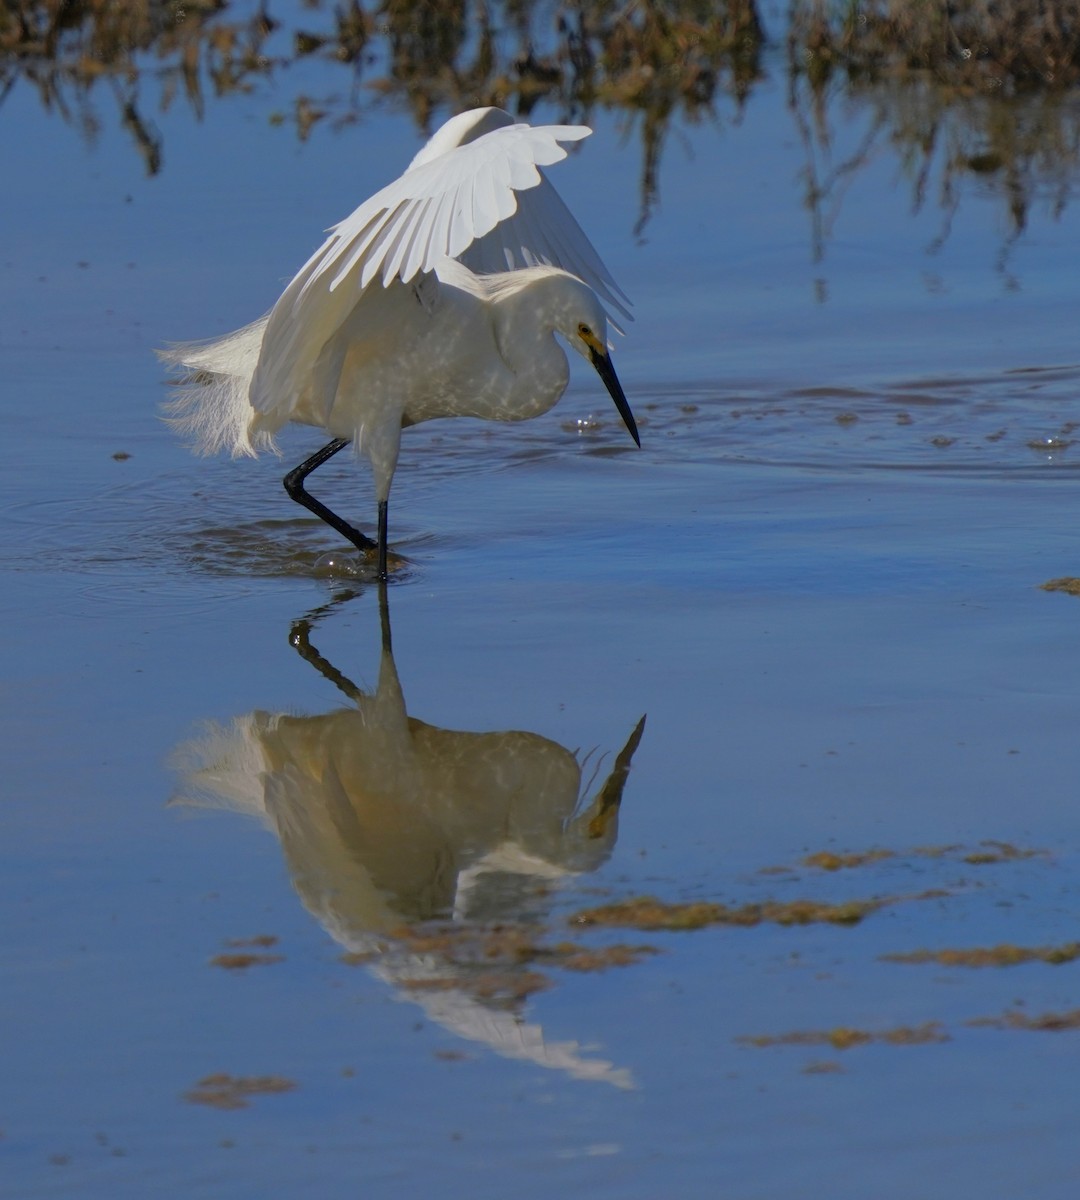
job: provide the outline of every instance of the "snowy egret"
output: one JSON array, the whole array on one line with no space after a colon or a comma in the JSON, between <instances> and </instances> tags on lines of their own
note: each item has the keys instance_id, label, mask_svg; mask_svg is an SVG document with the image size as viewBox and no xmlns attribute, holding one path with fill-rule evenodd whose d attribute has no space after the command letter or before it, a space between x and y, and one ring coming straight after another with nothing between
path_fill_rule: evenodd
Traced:
<instances>
[{"instance_id":1,"label":"snowy egret","mask_svg":"<svg viewBox=\"0 0 1080 1200\"><path fill-rule=\"evenodd\" d=\"M203 454L228 449L235 457L273 446L273 437L288 421L324 428L334 439L284 477L286 491L368 555L377 549L379 577L386 579L388 498L404 427L439 417L466 416L509 421L539 416L557 403L569 381L569 363L555 333L593 364L638 446L637 426L608 354L606 306L628 317L627 300L541 169L566 157L562 144L589 136L588 127L518 125L500 108L481 108L454 116L424 146L401 177L381 190L329 231L329 237L293 278L268 315L233 333L207 342L175 344L159 356L181 372L179 395L168 405L171 423ZM378 506L378 541L374 542L305 491L306 476L350 443L371 463Z\"/></svg>"}]
</instances>

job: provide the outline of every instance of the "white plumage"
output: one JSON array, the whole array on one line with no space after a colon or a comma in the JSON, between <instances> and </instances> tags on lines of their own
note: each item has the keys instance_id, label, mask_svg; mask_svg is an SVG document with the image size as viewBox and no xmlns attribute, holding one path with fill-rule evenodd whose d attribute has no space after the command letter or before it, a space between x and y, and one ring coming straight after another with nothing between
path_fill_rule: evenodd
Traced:
<instances>
[{"instance_id":1,"label":"white plumage","mask_svg":"<svg viewBox=\"0 0 1080 1200\"><path fill-rule=\"evenodd\" d=\"M236 332L208 342L179 344L158 353L182 373L178 395L168 406L171 422L202 454L227 450L235 456L273 447L273 435L288 421L324 428L335 439L285 478L287 491L364 551L377 545L309 495L302 485L308 474L349 442L371 462L379 508L379 574L386 578L386 508L403 427L447 415L518 421L540 414L558 402L569 380L566 356L553 337L558 333L596 367L636 442L637 428L607 353L607 307L629 317L626 299L541 169L567 156L561 144L587 137L587 127L516 125L504 111L485 107L450 119L416 156L407 171L330 230L329 237L292 279L268 316Z\"/></svg>"}]
</instances>

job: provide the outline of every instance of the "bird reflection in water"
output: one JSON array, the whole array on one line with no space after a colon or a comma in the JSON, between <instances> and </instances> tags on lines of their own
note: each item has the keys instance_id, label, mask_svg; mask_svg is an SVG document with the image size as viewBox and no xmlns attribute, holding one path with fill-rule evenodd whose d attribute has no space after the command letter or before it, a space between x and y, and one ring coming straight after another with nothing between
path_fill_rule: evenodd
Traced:
<instances>
[{"instance_id":1,"label":"bird reflection in water","mask_svg":"<svg viewBox=\"0 0 1080 1200\"><path fill-rule=\"evenodd\" d=\"M547 1043L540 1025L525 1020L521 1010L537 976L524 952L501 962L496 986L463 949L471 935L496 929L527 947L530 931L541 937L558 881L597 869L609 858L617 837L619 802L646 719L642 717L591 798L583 796L599 778L599 766L584 780L590 760L529 731L469 732L437 728L409 716L393 657L385 588L380 588L381 658L377 689L366 694L312 646L310 621L296 621L289 636L294 648L348 698L350 705L316 716L255 711L224 725L208 724L200 736L179 748L175 759L182 778L177 802L230 809L254 816L279 838L291 877L302 902L336 940L405 998L420 1004L432 1020L465 1039L482 1043L502 1055L623 1087L633 1086L628 1071L583 1053L576 1042Z\"/></svg>"}]
</instances>

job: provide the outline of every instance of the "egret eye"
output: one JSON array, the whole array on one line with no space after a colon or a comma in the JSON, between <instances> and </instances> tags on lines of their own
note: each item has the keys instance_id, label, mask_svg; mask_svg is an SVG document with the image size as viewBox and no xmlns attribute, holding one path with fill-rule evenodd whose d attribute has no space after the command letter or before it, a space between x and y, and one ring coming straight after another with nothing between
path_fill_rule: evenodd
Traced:
<instances>
[{"instance_id":1,"label":"egret eye","mask_svg":"<svg viewBox=\"0 0 1080 1200\"><path fill-rule=\"evenodd\" d=\"M579 323L578 328L578 333L583 339L588 338L593 336L591 329L586 323Z\"/></svg>"}]
</instances>

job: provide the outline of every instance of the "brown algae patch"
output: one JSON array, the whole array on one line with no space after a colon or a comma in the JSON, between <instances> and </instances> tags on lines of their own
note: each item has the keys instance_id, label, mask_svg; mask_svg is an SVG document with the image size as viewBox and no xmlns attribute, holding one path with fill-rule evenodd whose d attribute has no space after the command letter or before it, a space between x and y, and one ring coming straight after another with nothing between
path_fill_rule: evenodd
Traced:
<instances>
[{"instance_id":1,"label":"brown algae patch","mask_svg":"<svg viewBox=\"0 0 1080 1200\"><path fill-rule=\"evenodd\" d=\"M1048 1012L1032 1017L1018 1010L1008 1010L1000 1017L975 1018L967 1022L969 1026L1056 1032L1068 1031L1080 1029L1080 1008L1058 1013Z\"/></svg>"},{"instance_id":2,"label":"brown algae patch","mask_svg":"<svg viewBox=\"0 0 1080 1200\"><path fill-rule=\"evenodd\" d=\"M278 954L265 953L265 951L277 945L279 940L276 935L262 934L249 938L233 938L226 941L227 952L218 954L209 960L209 965L228 970L245 970L253 966L268 965L284 961L284 957Z\"/></svg>"},{"instance_id":3,"label":"brown algae patch","mask_svg":"<svg viewBox=\"0 0 1080 1200\"><path fill-rule=\"evenodd\" d=\"M973 849L960 844L928 845L914 848L910 853L912 857L932 859L955 858L969 865L988 865L1039 858L1050 859L1052 854L1046 850L1018 846L1012 843L994 839L983 839Z\"/></svg>"},{"instance_id":4,"label":"brown algae patch","mask_svg":"<svg viewBox=\"0 0 1080 1200\"><path fill-rule=\"evenodd\" d=\"M803 865L829 871L836 871L864 866L895 857L895 852L885 849L874 849L864 852L842 854L824 851L809 855L802 860Z\"/></svg>"},{"instance_id":5,"label":"brown algae patch","mask_svg":"<svg viewBox=\"0 0 1080 1200\"><path fill-rule=\"evenodd\" d=\"M889 1030L875 1032L842 1026L828 1030L814 1031L799 1031L777 1035L742 1036L735 1039L738 1043L760 1048L782 1045L827 1045L838 1051L873 1043L896 1045L917 1045L946 1042L951 1039L939 1022L932 1021L916 1026L902 1026Z\"/></svg>"},{"instance_id":6,"label":"brown algae patch","mask_svg":"<svg viewBox=\"0 0 1080 1200\"><path fill-rule=\"evenodd\" d=\"M446 963L463 968L494 965L509 968L530 964L548 965L575 971L601 971L611 967L632 965L647 956L660 953L656 947L618 944L593 949L568 940L550 943L543 940L544 930L531 930L527 927L497 926L482 928L465 926L456 928L450 927L432 932L409 932L405 937L410 950L419 954L436 955Z\"/></svg>"},{"instance_id":7,"label":"brown algae patch","mask_svg":"<svg viewBox=\"0 0 1080 1200\"><path fill-rule=\"evenodd\" d=\"M964 855L962 861L971 865L984 865L1042 857L1050 857L1046 851L1018 847L1012 844L995 840L985 840L979 843L979 848Z\"/></svg>"},{"instance_id":8,"label":"brown algae patch","mask_svg":"<svg viewBox=\"0 0 1080 1200\"><path fill-rule=\"evenodd\" d=\"M460 991L485 1003L511 1006L553 986L546 969L552 968L584 973L631 966L662 951L653 946L617 944L592 948L572 941L547 942L550 931L543 927L500 925L488 926L450 925L401 930L395 939L411 953L439 964L432 974L396 981L401 988L411 992ZM345 957L342 961L359 964L371 961L377 954Z\"/></svg>"},{"instance_id":9,"label":"brown algae patch","mask_svg":"<svg viewBox=\"0 0 1080 1200\"><path fill-rule=\"evenodd\" d=\"M549 978L538 971L526 970L490 972L473 975L467 981L455 975L424 977L408 980L397 980L397 985L404 990L414 992L434 992L467 991L469 996L491 1004L513 1006L532 995L548 989L551 985Z\"/></svg>"},{"instance_id":10,"label":"brown algae patch","mask_svg":"<svg viewBox=\"0 0 1080 1200\"><path fill-rule=\"evenodd\" d=\"M199 1080L195 1087L184 1094L184 1099L190 1103L225 1109L238 1109L247 1107L251 1097L258 1095L280 1094L297 1088L296 1082L280 1076L235 1077L225 1073L216 1073Z\"/></svg>"},{"instance_id":11,"label":"brown algae patch","mask_svg":"<svg viewBox=\"0 0 1080 1200\"><path fill-rule=\"evenodd\" d=\"M872 865L880 862L902 858L920 858L934 860L953 858L970 865L982 865L1038 858L1050 858L1049 851L1022 847L996 839L985 839L973 847L955 843L918 846L906 851L900 851L877 847L862 851L819 851L806 856L800 862L801 866L832 872ZM780 873L788 868L772 867L760 873Z\"/></svg>"},{"instance_id":12,"label":"brown algae patch","mask_svg":"<svg viewBox=\"0 0 1080 1200\"><path fill-rule=\"evenodd\" d=\"M726 911L722 905L710 902L668 903L646 896L580 910L569 918L569 924L589 927L598 926L632 928L651 930L689 930L701 928L721 922Z\"/></svg>"},{"instance_id":13,"label":"brown algae patch","mask_svg":"<svg viewBox=\"0 0 1080 1200\"><path fill-rule=\"evenodd\" d=\"M268 965L284 961L284 957L280 955L248 953L230 953L217 955L209 960L209 965L228 970L245 970L253 966Z\"/></svg>"},{"instance_id":14,"label":"brown algae patch","mask_svg":"<svg viewBox=\"0 0 1080 1200\"><path fill-rule=\"evenodd\" d=\"M581 910L568 918L572 925L587 926L627 927L645 930L685 931L717 925L750 927L769 922L787 926L820 923L852 925L891 901L880 899L833 904L804 900L785 902L770 902L732 907L714 902L667 903L651 896L643 896L620 902Z\"/></svg>"},{"instance_id":15,"label":"brown algae patch","mask_svg":"<svg viewBox=\"0 0 1080 1200\"><path fill-rule=\"evenodd\" d=\"M593 949L568 944L553 949L560 955L556 963L561 969L581 972L602 972L613 967L624 967L634 965L646 957L661 953L658 948L646 945L632 945L619 944Z\"/></svg>"},{"instance_id":16,"label":"brown algae patch","mask_svg":"<svg viewBox=\"0 0 1080 1200\"><path fill-rule=\"evenodd\" d=\"M1041 590L1049 592L1061 592L1075 596L1080 596L1080 577L1065 576L1052 579L1040 585Z\"/></svg>"},{"instance_id":17,"label":"brown algae patch","mask_svg":"<svg viewBox=\"0 0 1080 1200\"><path fill-rule=\"evenodd\" d=\"M934 951L923 949L907 953L882 954L881 961L912 964L933 963L945 966L958 966L971 968L1012 966L1039 961L1053 965L1059 965L1073 961L1080 956L1080 942L1048 947L1023 947L1011 944L1002 944L992 947L964 949L945 949Z\"/></svg>"}]
</instances>

